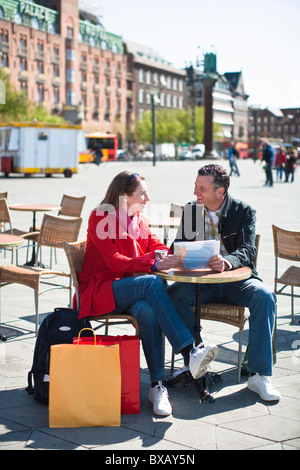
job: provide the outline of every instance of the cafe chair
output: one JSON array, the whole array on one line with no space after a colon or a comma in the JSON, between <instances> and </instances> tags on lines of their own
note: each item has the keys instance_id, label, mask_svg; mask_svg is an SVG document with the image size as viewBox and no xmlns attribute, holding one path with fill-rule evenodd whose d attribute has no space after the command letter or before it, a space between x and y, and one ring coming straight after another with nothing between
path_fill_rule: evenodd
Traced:
<instances>
[{"instance_id":1,"label":"cafe chair","mask_svg":"<svg viewBox=\"0 0 300 470\"><path fill-rule=\"evenodd\" d=\"M183 204L175 203L171 203L170 206L170 214L169 212L170 217L181 217L184 209L184 205Z\"/></svg>"},{"instance_id":2,"label":"cafe chair","mask_svg":"<svg viewBox=\"0 0 300 470\"><path fill-rule=\"evenodd\" d=\"M37 234L36 232L25 232L13 227L12 222L10 211L7 202L7 198L2 198L0 201L0 224L7 224L9 228L7 229L4 228L0 233L10 234L19 236L27 240L33 240ZM16 263L18 263L18 249L21 247L5 247L4 250L11 251L11 264L14 260L14 253L16 253Z\"/></svg>"},{"instance_id":3,"label":"cafe chair","mask_svg":"<svg viewBox=\"0 0 300 470\"><path fill-rule=\"evenodd\" d=\"M4 191L6 192L0 192L0 199L4 198L5 199L9 198L8 197L8 191ZM2 232L5 228L5 223L4 223L0 221L0 232Z\"/></svg>"},{"instance_id":4,"label":"cafe chair","mask_svg":"<svg viewBox=\"0 0 300 470\"><path fill-rule=\"evenodd\" d=\"M244 328L244 324L248 317L246 314L246 307L242 306L238 306L230 304L212 303L206 304L201 304L201 320L207 320L220 322L232 325L239 329L239 341L238 354L237 377L237 383L240 383L242 364L242 340ZM261 235L257 234L255 240L256 253L253 260L255 267L257 266L258 248L259 248L260 236ZM174 369L174 352L172 351L171 368L172 373ZM195 308L193 308L194 314L195 312Z\"/></svg>"},{"instance_id":5,"label":"cafe chair","mask_svg":"<svg viewBox=\"0 0 300 470\"><path fill-rule=\"evenodd\" d=\"M0 192L0 199L4 198L7 199L8 197L8 191L3 191L5 192Z\"/></svg>"},{"instance_id":6,"label":"cafe chair","mask_svg":"<svg viewBox=\"0 0 300 470\"><path fill-rule=\"evenodd\" d=\"M0 288L8 284L15 283L27 286L34 290L35 308L36 326L35 331L37 335L38 325L39 296L48 291L59 288L69 290L69 303L72 304L72 282L71 273L58 270L45 269L41 267L33 266L24 266L12 265L4 265L0 267ZM39 250L43 247L50 247L63 249L63 242L75 242L78 238L83 219L81 218L66 219L61 217L45 214L43 218L41 228L39 234L37 248L37 253L35 261L37 265ZM52 281L56 276L67 278L69 282L67 285ZM41 290L41 284L48 286L43 290Z\"/></svg>"},{"instance_id":7,"label":"cafe chair","mask_svg":"<svg viewBox=\"0 0 300 470\"><path fill-rule=\"evenodd\" d=\"M81 241L77 241L72 243L68 242L63 242L63 247L65 250L69 265L74 289L75 287L75 293L77 310L79 311L80 307L79 291L78 287L79 283L78 280L77 273L81 271L84 257L86 249L86 240ZM108 332L108 327L114 325L128 324L132 324L135 328L135 332L136 336L140 337L140 329L138 321L134 317L130 315L125 313L119 314L113 314L109 313L104 315L94 316L88 317L90 321L96 321L100 323L95 329L96 330L101 327L105 327L105 334L109 333Z\"/></svg>"},{"instance_id":8,"label":"cafe chair","mask_svg":"<svg viewBox=\"0 0 300 470\"><path fill-rule=\"evenodd\" d=\"M69 195L67 194L63 194L62 199L60 205L60 209L58 212L58 216L71 217L81 217L81 215L86 198L86 196L82 196L78 197ZM53 249L50 252L50 268L52 268ZM57 263L56 255L56 251L54 248L55 263ZM39 231L39 227L35 230ZM29 230L32 231L32 226Z\"/></svg>"},{"instance_id":9,"label":"cafe chair","mask_svg":"<svg viewBox=\"0 0 300 470\"><path fill-rule=\"evenodd\" d=\"M60 204L61 208L58 213L59 216L61 216L80 217L82 212L83 206L85 202L87 196L77 197L66 194L63 194L62 200Z\"/></svg>"},{"instance_id":10,"label":"cafe chair","mask_svg":"<svg viewBox=\"0 0 300 470\"><path fill-rule=\"evenodd\" d=\"M272 224L274 246L275 266L274 291L276 295L283 295L291 297L291 322L294 322L294 297L299 298L300 296L294 293L294 287L300 287L300 266L290 265L280 276L279 269L283 271L282 265L287 263L283 261L279 262L279 259L296 262L300 263L300 232L290 231L280 228ZM289 286L290 288L290 293L282 291ZM282 283L283 287L277 285Z\"/></svg>"}]
</instances>

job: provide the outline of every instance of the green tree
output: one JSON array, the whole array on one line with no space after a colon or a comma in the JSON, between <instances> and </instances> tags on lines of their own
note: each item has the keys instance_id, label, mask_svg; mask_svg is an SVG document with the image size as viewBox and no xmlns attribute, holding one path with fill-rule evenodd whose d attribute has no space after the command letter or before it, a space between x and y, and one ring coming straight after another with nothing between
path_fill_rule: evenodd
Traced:
<instances>
[{"instance_id":1,"label":"green tree","mask_svg":"<svg viewBox=\"0 0 300 470\"><path fill-rule=\"evenodd\" d=\"M37 121L49 124L58 124L66 122L62 117L56 115L52 115L46 108L40 105L37 106L33 103L29 101L24 92L15 90L9 80L9 75L5 73L4 69L0 67L0 80L2 83L2 89L4 89L5 100L4 104L0 104L0 118L2 122L12 122L16 121L31 122Z\"/></svg>"},{"instance_id":2,"label":"green tree","mask_svg":"<svg viewBox=\"0 0 300 470\"><path fill-rule=\"evenodd\" d=\"M155 113L156 123L156 139L157 143L170 142L185 142L189 143L191 134L191 111L181 109L175 110L157 109ZM136 127L139 142L152 142L152 112L143 113L142 119L137 122ZM204 115L203 108L195 108L195 135L197 143L202 143L204 134Z\"/></svg>"}]
</instances>

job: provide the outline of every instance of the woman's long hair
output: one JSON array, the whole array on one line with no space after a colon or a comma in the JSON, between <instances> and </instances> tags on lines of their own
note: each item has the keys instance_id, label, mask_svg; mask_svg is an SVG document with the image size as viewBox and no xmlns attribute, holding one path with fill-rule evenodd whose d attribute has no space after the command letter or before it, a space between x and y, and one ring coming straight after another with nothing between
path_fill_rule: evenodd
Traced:
<instances>
[{"instance_id":1,"label":"woman's long hair","mask_svg":"<svg viewBox=\"0 0 300 470\"><path fill-rule=\"evenodd\" d=\"M127 172L129 171L123 171L114 177L107 190L105 196L103 200L98 207L98 209L106 207L109 208L105 210L115 210L119 208L119 202L121 197L125 194L129 196L133 194L142 180L146 179L137 173Z\"/></svg>"}]
</instances>

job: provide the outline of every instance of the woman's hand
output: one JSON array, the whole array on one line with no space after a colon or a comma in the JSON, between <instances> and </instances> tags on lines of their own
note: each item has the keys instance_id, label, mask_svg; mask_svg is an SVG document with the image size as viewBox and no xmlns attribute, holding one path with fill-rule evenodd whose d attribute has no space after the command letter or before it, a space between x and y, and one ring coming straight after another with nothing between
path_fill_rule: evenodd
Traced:
<instances>
[{"instance_id":1,"label":"woman's hand","mask_svg":"<svg viewBox=\"0 0 300 470\"><path fill-rule=\"evenodd\" d=\"M163 270L167 270L173 268L181 268L182 266L182 261L180 256L174 255L173 256L172 254L167 256L161 260L158 261L156 266L158 271Z\"/></svg>"}]
</instances>

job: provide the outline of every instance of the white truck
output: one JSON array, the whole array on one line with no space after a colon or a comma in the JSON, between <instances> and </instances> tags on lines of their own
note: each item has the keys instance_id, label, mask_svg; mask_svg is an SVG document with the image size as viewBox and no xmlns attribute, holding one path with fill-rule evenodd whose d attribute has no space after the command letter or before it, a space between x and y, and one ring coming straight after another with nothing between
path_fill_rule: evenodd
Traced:
<instances>
[{"instance_id":1,"label":"white truck","mask_svg":"<svg viewBox=\"0 0 300 470\"><path fill-rule=\"evenodd\" d=\"M69 177L78 172L79 154L82 151L86 151L86 145L83 132L81 126L63 125L56 125L15 123L13 124L0 124L0 147L1 171L7 177L12 173L21 173L25 176L29 176L33 174L45 174L45 176L51 176L54 174L64 174L65 177Z\"/></svg>"}]
</instances>

